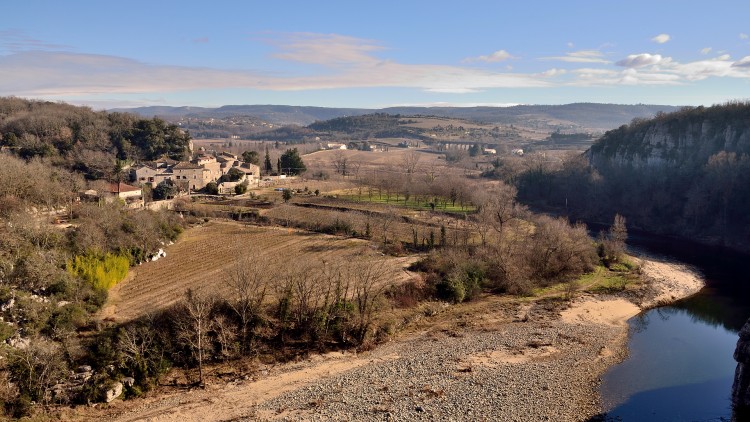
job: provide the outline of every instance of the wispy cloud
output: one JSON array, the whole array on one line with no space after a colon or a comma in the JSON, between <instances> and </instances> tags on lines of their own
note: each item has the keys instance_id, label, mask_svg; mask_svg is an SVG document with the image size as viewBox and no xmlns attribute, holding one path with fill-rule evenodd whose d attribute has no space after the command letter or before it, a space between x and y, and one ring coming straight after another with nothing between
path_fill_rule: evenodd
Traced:
<instances>
[{"instance_id":1,"label":"wispy cloud","mask_svg":"<svg viewBox=\"0 0 750 422\"><path fill-rule=\"evenodd\" d=\"M603 53L597 50L581 50L567 53L563 56L542 57L540 60L550 60L574 63L589 63L610 64L611 62L605 59Z\"/></svg>"},{"instance_id":2,"label":"wispy cloud","mask_svg":"<svg viewBox=\"0 0 750 422\"><path fill-rule=\"evenodd\" d=\"M499 50L487 55L482 55L477 57L473 57L467 58L463 60L464 63L481 62L486 62L491 63L504 61L513 58L513 56L505 50Z\"/></svg>"},{"instance_id":3,"label":"wispy cloud","mask_svg":"<svg viewBox=\"0 0 750 422\"><path fill-rule=\"evenodd\" d=\"M710 47L706 47L702 49L701 48L700 52L702 55L706 55L710 53L712 50L712 48Z\"/></svg>"},{"instance_id":4,"label":"wispy cloud","mask_svg":"<svg viewBox=\"0 0 750 422\"><path fill-rule=\"evenodd\" d=\"M748 34L744 33L740 33L739 36L740 39L743 40L747 40L750 36Z\"/></svg>"},{"instance_id":5,"label":"wispy cloud","mask_svg":"<svg viewBox=\"0 0 750 422\"><path fill-rule=\"evenodd\" d=\"M191 39L191 42L195 44L205 44L209 42L209 38L207 37L201 37L197 38Z\"/></svg>"},{"instance_id":6,"label":"wispy cloud","mask_svg":"<svg viewBox=\"0 0 750 422\"><path fill-rule=\"evenodd\" d=\"M277 48L271 57L303 67L307 65L319 66L318 71L280 74L264 70L231 70L203 67L173 66L147 63L122 57L77 53L66 51L17 51L0 56L0 95L12 95L54 98L109 98L122 94L132 97L150 97L183 91L221 89L250 89L272 91L291 91L382 87L420 89L424 91L459 95L499 88L537 88L567 86L640 85L667 85L684 84L709 78L750 78L750 55L734 62L727 53L712 58L707 56L697 61L681 62L665 55L649 53L631 54L613 64L600 50L583 50L570 52L561 56L540 58L568 63L563 68L553 67L545 71L519 72L511 68L493 69L454 65L401 63L387 57L388 49L377 41L332 34L297 33L284 35L268 41ZM504 49L494 53L496 60L509 55Z\"/></svg>"},{"instance_id":7,"label":"wispy cloud","mask_svg":"<svg viewBox=\"0 0 750 422\"><path fill-rule=\"evenodd\" d=\"M8 29L6 30L0 30L0 50L3 50L7 52L16 52L38 50L48 51L71 50L72 48L66 45L51 43L32 37L22 30L18 29Z\"/></svg>"},{"instance_id":8,"label":"wispy cloud","mask_svg":"<svg viewBox=\"0 0 750 422\"><path fill-rule=\"evenodd\" d=\"M663 44L671 40L671 36L665 33L662 33L651 38L651 42L652 41L659 44Z\"/></svg>"},{"instance_id":9,"label":"wispy cloud","mask_svg":"<svg viewBox=\"0 0 750 422\"><path fill-rule=\"evenodd\" d=\"M65 96L110 93L140 93L186 91L200 89L247 88L266 90L301 90L376 87L405 87L445 93L470 93L492 88L543 87L549 83L530 74L491 71L466 67L431 64L405 64L379 58L372 54L385 49L373 41L331 34L292 34L277 42L279 52L274 54L275 58L306 64L322 65L332 69L312 76L279 76L251 70L228 70L194 67L155 65L120 57L62 52L21 52L0 57L0 95L33 95Z\"/></svg>"},{"instance_id":10,"label":"wispy cloud","mask_svg":"<svg viewBox=\"0 0 750 422\"><path fill-rule=\"evenodd\" d=\"M270 44L275 44L280 51L272 56L278 59L335 67L345 65L377 64L380 60L373 56L374 52L386 49L374 41L336 34L295 33L288 34L280 39L269 40Z\"/></svg>"}]
</instances>

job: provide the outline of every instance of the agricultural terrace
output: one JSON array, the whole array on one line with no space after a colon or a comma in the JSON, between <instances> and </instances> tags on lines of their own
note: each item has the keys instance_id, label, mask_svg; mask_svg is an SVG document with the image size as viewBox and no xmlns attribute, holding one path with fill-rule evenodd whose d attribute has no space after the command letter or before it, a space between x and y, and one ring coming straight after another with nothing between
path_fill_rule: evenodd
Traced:
<instances>
[{"instance_id":1,"label":"agricultural terrace","mask_svg":"<svg viewBox=\"0 0 750 422\"><path fill-rule=\"evenodd\" d=\"M268 273L269 278L273 278L276 271L313 264L327 263L334 267L342 263L371 258L382 261L388 274L387 281L400 284L411 277L404 269L414 258L384 258L369 246L369 242L283 228L249 226L233 222L213 221L187 230L175 244L167 248L167 256L157 261L146 263L132 270L128 278L110 291L110 300L102 311L102 317L121 321L127 321L167 307L182 299L187 289L203 289L219 296L228 294L231 289L223 282L237 261L265 265L270 263L272 267ZM275 280L269 279L267 283L273 286Z\"/></svg>"},{"instance_id":2,"label":"agricultural terrace","mask_svg":"<svg viewBox=\"0 0 750 422\"><path fill-rule=\"evenodd\" d=\"M466 169L448 165L442 154L433 153L421 149L392 147L387 151L327 150L306 154L303 157L308 170L322 169L335 174L340 167L342 160L346 160L347 168L347 177L369 179L373 176L384 176L389 174L404 175L412 175L416 178L422 178L427 177L436 179L466 175Z\"/></svg>"}]
</instances>

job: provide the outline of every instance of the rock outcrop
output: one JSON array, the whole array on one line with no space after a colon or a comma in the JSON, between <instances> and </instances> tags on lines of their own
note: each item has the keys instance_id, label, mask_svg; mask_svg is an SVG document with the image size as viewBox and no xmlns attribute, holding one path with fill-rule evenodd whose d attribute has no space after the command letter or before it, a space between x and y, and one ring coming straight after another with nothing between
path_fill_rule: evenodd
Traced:
<instances>
[{"instance_id":1,"label":"rock outcrop","mask_svg":"<svg viewBox=\"0 0 750 422\"><path fill-rule=\"evenodd\" d=\"M750 152L750 126L748 118L750 114L750 105L738 104L706 108L702 107L687 109L677 113L659 115L651 120L638 120L629 125L608 132L591 147L587 154L590 164L597 168L610 167L652 168L657 167L686 167L701 166L706 163L709 157L721 151L733 152L741 154Z\"/></svg>"},{"instance_id":2,"label":"rock outcrop","mask_svg":"<svg viewBox=\"0 0 750 422\"><path fill-rule=\"evenodd\" d=\"M738 362L732 391L732 401L734 406L737 411L747 415L750 410L750 320L748 320L742 329L739 334L739 338L734 355L734 359Z\"/></svg>"}]
</instances>

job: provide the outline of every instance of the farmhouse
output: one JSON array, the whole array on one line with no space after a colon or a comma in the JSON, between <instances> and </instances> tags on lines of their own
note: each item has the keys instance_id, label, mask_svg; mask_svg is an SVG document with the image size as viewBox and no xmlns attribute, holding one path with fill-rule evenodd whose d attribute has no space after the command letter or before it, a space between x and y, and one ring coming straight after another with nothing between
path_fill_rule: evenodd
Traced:
<instances>
[{"instance_id":1,"label":"farmhouse","mask_svg":"<svg viewBox=\"0 0 750 422\"><path fill-rule=\"evenodd\" d=\"M79 199L83 201L91 201L89 202L99 201L112 202L119 199L123 201L130 208L140 208L144 206L144 202L141 188L120 182L118 183L108 183L104 188L99 190L90 189L79 193Z\"/></svg>"},{"instance_id":2,"label":"farmhouse","mask_svg":"<svg viewBox=\"0 0 750 422\"><path fill-rule=\"evenodd\" d=\"M148 183L155 186L167 180L172 181L180 189L184 191L196 191L204 188L208 183L217 181L232 169L236 169L244 174L242 181L246 180L250 183L260 179L260 167L253 164L245 163L235 155L224 152L214 155L202 153L197 155L193 160L180 162L166 159L141 164L131 169L131 180L141 185ZM234 185L228 191L234 192Z\"/></svg>"}]
</instances>

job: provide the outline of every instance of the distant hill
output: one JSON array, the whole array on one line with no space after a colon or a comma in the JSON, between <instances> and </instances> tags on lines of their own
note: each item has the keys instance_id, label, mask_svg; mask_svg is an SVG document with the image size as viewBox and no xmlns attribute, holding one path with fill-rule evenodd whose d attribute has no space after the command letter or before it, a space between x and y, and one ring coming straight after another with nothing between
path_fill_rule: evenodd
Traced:
<instances>
[{"instance_id":1,"label":"distant hill","mask_svg":"<svg viewBox=\"0 0 750 422\"><path fill-rule=\"evenodd\" d=\"M678 107L662 105L630 105L582 103L563 105L525 105L509 107L393 107L381 109L340 108L275 105L229 105L216 108L186 107L174 107L158 106L111 110L132 112L147 117L178 117L223 118L235 116L252 116L269 123L280 125L294 124L304 126L314 123L337 118L377 113L432 116L465 119L478 122L496 124L517 124L551 131L561 128L566 129L609 130L630 122L633 118L650 118L658 112L670 112L678 110Z\"/></svg>"},{"instance_id":2,"label":"distant hill","mask_svg":"<svg viewBox=\"0 0 750 422\"><path fill-rule=\"evenodd\" d=\"M214 118L221 119L236 116L252 116L269 123L280 125L296 125L305 126L315 122L340 117L363 115L377 111L370 109L340 108L333 108L302 106L270 105L227 105L216 108L155 106L147 107L114 109L109 111L131 112L146 117L152 117L156 116L165 118L174 117Z\"/></svg>"}]
</instances>

